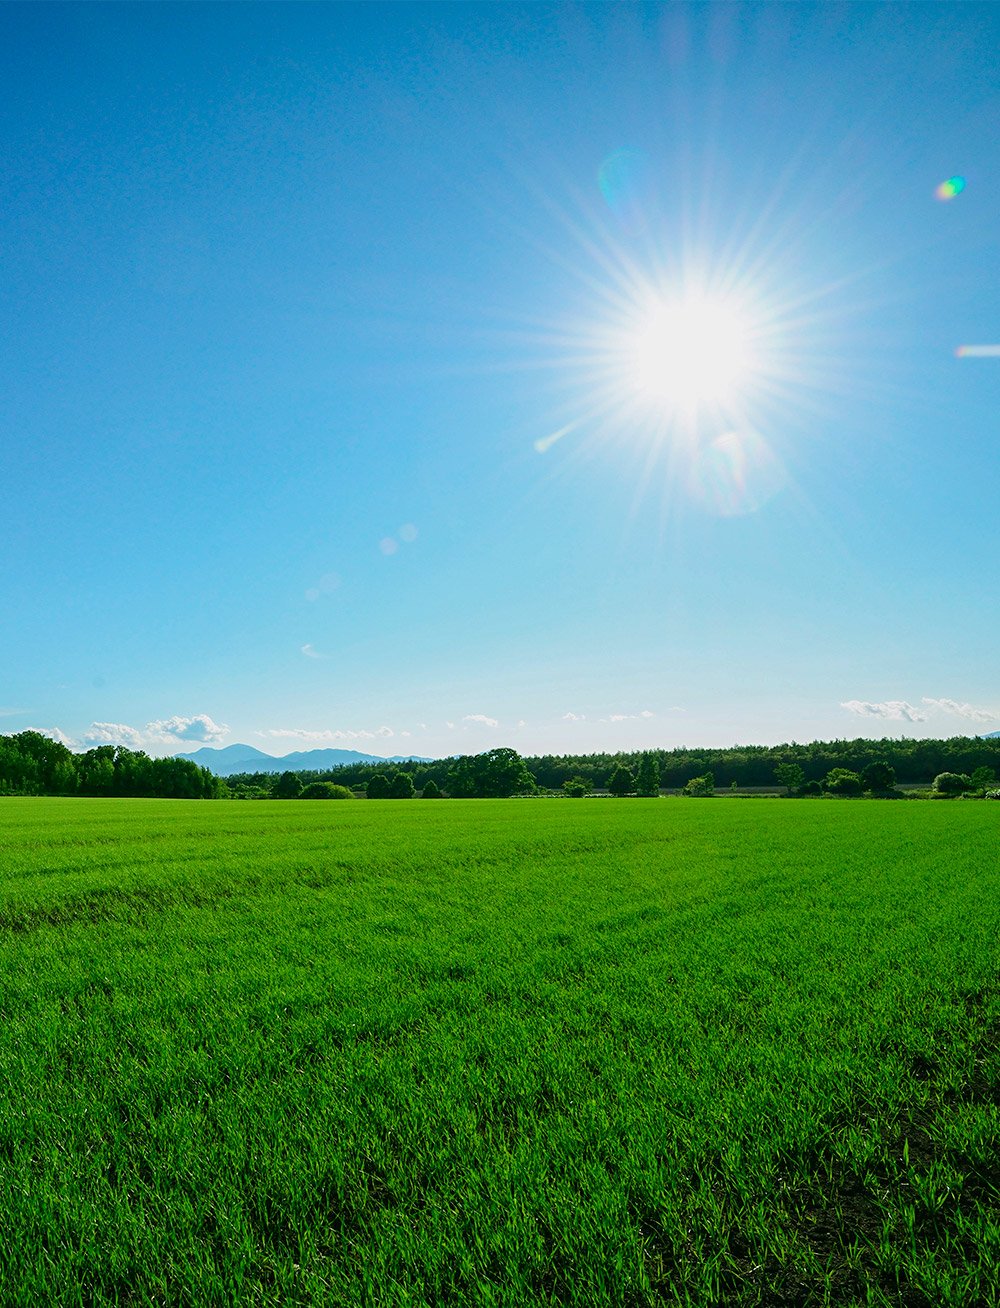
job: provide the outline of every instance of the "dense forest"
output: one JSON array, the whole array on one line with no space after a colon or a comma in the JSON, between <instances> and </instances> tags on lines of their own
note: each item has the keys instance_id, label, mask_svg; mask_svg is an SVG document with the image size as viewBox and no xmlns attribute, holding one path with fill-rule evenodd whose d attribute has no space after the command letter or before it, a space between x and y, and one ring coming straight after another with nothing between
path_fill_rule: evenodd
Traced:
<instances>
[{"instance_id":1,"label":"dense forest","mask_svg":"<svg viewBox=\"0 0 1000 1308\"><path fill-rule=\"evenodd\" d=\"M212 798L225 796L229 793L223 781L190 761L172 758L152 758L142 752L111 745L102 745L82 753L73 753L64 745L33 730L0 737L0 795L37 795L187 798Z\"/></svg>"},{"instance_id":2,"label":"dense forest","mask_svg":"<svg viewBox=\"0 0 1000 1308\"><path fill-rule=\"evenodd\" d=\"M513 793L526 788L517 784L484 789L472 775L478 756L423 762L358 764L320 772L295 772L293 788L289 789L290 774L238 774L225 780L187 760L154 757L118 746L102 745L79 754L39 733L28 731L0 738L0 795L148 796L170 798L261 798L296 793L311 782L332 781L362 792L374 776L384 776L390 787L397 774L411 778L415 792L422 793L430 781L444 794ZM895 739L860 739L771 746L738 746L722 749L678 749L613 754L547 755L526 758L523 763L539 791L561 791L565 782L579 777L591 790L606 790L612 774L621 766L633 773L653 761L662 789L681 789L694 778L711 773L717 788L778 787L776 768L782 764L799 764L806 782L823 780L833 768L861 772L872 762L889 763L900 785L928 785L941 773L971 774L982 767L1000 772L1000 737L955 737L945 740ZM496 750L491 755L514 756L513 751ZM411 793L408 785L394 793Z\"/></svg>"},{"instance_id":3,"label":"dense forest","mask_svg":"<svg viewBox=\"0 0 1000 1308\"><path fill-rule=\"evenodd\" d=\"M859 739L770 746L737 746L715 749L682 748L642 752L533 756L524 760L539 789L560 791L565 782L580 776L592 790L606 790L612 773L621 766L637 773L644 757L651 756L658 769L661 789L681 789L693 778L712 772L716 788L730 788L734 783L741 788L778 787L775 768L784 762L801 765L805 781L822 781L834 767L860 773L871 763L882 761L890 764L900 785L928 785L942 772L970 774L982 766L1000 772L1000 738L955 737L945 740L888 739ZM459 760L447 758L430 763L415 762L348 765L331 771L295 773L303 785L313 781L332 780L355 789L364 789L372 775L408 773L419 793L429 780L446 793L453 793L449 780ZM278 774L237 774L227 779L231 792L238 796L253 797L276 793Z\"/></svg>"}]
</instances>

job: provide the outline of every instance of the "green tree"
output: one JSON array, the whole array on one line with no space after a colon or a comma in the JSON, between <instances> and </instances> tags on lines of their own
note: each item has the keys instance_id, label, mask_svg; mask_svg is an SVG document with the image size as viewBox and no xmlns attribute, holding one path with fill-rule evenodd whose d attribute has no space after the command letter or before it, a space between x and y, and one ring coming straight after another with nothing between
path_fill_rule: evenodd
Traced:
<instances>
[{"instance_id":1,"label":"green tree","mask_svg":"<svg viewBox=\"0 0 1000 1308\"><path fill-rule=\"evenodd\" d=\"M660 777L658 761L653 753L643 753L636 775L635 786L637 794L644 797L658 797L660 790Z\"/></svg>"},{"instance_id":2,"label":"green tree","mask_svg":"<svg viewBox=\"0 0 1000 1308\"><path fill-rule=\"evenodd\" d=\"M895 789L896 783L896 776L894 768L887 762L882 760L872 762L865 767L861 774L861 782L863 790L876 794L887 794Z\"/></svg>"},{"instance_id":3,"label":"green tree","mask_svg":"<svg viewBox=\"0 0 1000 1308\"><path fill-rule=\"evenodd\" d=\"M272 793L275 798L284 799L292 799L298 797L302 790L302 781L296 772L286 771L279 776L275 782Z\"/></svg>"},{"instance_id":4,"label":"green tree","mask_svg":"<svg viewBox=\"0 0 1000 1308\"><path fill-rule=\"evenodd\" d=\"M511 748L497 748L475 756L463 756L456 760L448 775L448 789L453 796L461 798L507 798L516 794L533 792L536 788L535 781L521 756Z\"/></svg>"},{"instance_id":5,"label":"green tree","mask_svg":"<svg viewBox=\"0 0 1000 1308\"><path fill-rule=\"evenodd\" d=\"M786 787L786 793L790 795L801 788L805 780L805 772L799 764L792 762L781 762L775 766L775 776L779 783Z\"/></svg>"},{"instance_id":6,"label":"green tree","mask_svg":"<svg viewBox=\"0 0 1000 1308\"><path fill-rule=\"evenodd\" d=\"M943 795L960 795L971 788L971 779L967 776L950 772L943 772L935 776L932 787L935 793Z\"/></svg>"},{"instance_id":7,"label":"green tree","mask_svg":"<svg viewBox=\"0 0 1000 1308\"><path fill-rule=\"evenodd\" d=\"M842 796L854 796L862 794L862 782L858 773L844 768L834 768L829 771L824 782L825 789L832 794Z\"/></svg>"},{"instance_id":8,"label":"green tree","mask_svg":"<svg viewBox=\"0 0 1000 1308\"><path fill-rule=\"evenodd\" d=\"M441 792L439 787L433 779L428 779L424 785L422 792L422 798L427 799L435 799L441 797Z\"/></svg>"},{"instance_id":9,"label":"green tree","mask_svg":"<svg viewBox=\"0 0 1000 1308\"><path fill-rule=\"evenodd\" d=\"M979 766L971 774L970 780L973 789L979 791L986 791L996 785L996 775L994 769L986 766Z\"/></svg>"},{"instance_id":10,"label":"green tree","mask_svg":"<svg viewBox=\"0 0 1000 1308\"><path fill-rule=\"evenodd\" d=\"M633 793L636 785L635 779L631 771L623 765L619 764L610 775L608 782L608 789L611 794L618 797L622 797Z\"/></svg>"},{"instance_id":11,"label":"green tree","mask_svg":"<svg viewBox=\"0 0 1000 1308\"><path fill-rule=\"evenodd\" d=\"M409 773L400 771L395 774L390 784L390 797L407 799L413 797L415 788L412 777Z\"/></svg>"},{"instance_id":12,"label":"green tree","mask_svg":"<svg viewBox=\"0 0 1000 1308\"><path fill-rule=\"evenodd\" d=\"M326 781L317 781L311 783L302 789L299 798L304 799L353 799L353 794L347 787Z\"/></svg>"},{"instance_id":13,"label":"green tree","mask_svg":"<svg viewBox=\"0 0 1000 1308\"><path fill-rule=\"evenodd\" d=\"M381 799L388 798L390 794L390 784L388 779L383 773L375 773L368 780L366 787L366 794L368 799Z\"/></svg>"},{"instance_id":14,"label":"green tree","mask_svg":"<svg viewBox=\"0 0 1000 1308\"><path fill-rule=\"evenodd\" d=\"M684 785L683 795L694 797L712 797L714 793L714 775L710 772L700 776L692 778Z\"/></svg>"},{"instance_id":15,"label":"green tree","mask_svg":"<svg viewBox=\"0 0 1000 1308\"><path fill-rule=\"evenodd\" d=\"M586 779L579 776L565 780L563 784L563 788L568 797L579 798L585 797L590 790L590 786Z\"/></svg>"}]
</instances>

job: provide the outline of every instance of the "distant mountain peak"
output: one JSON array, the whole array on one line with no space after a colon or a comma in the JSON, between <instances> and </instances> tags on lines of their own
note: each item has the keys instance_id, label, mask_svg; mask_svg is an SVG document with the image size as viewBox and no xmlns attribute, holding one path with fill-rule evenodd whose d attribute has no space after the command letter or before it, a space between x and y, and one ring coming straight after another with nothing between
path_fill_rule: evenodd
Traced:
<instances>
[{"instance_id":1,"label":"distant mountain peak","mask_svg":"<svg viewBox=\"0 0 1000 1308\"><path fill-rule=\"evenodd\" d=\"M174 757L191 761L217 775L225 777L244 772L279 773L287 771L323 771L351 764L374 763L429 762L433 760L417 756L395 756L387 758L351 750L321 749L294 752L282 757L272 756L250 745L235 743L224 747L206 746L192 753L179 754Z\"/></svg>"}]
</instances>

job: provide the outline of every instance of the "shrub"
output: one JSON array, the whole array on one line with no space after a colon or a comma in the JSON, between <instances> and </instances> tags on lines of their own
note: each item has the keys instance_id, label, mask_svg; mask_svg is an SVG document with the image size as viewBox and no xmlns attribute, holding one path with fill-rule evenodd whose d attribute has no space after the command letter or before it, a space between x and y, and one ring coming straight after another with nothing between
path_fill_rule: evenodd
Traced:
<instances>
[{"instance_id":1,"label":"shrub","mask_svg":"<svg viewBox=\"0 0 1000 1308\"><path fill-rule=\"evenodd\" d=\"M700 776L692 778L688 781L683 789L683 795L694 797L712 797L714 793L714 775L710 772Z\"/></svg>"},{"instance_id":2,"label":"shrub","mask_svg":"<svg viewBox=\"0 0 1000 1308\"><path fill-rule=\"evenodd\" d=\"M436 782L432 779L428 779L423 788L422 793L422 798L427 799L435 799L441 797L441 791Z\"/></svg>"},{"instance_id":3,"label":"shrub","mask_svg":"<svg viewBox=\"0 0 1000 1308\"><path fill-rule=\"evenodd\" d=\"M853 796L860 795L862 791L862 783L861 778L856 772L842 768L834 768L828 772L824 785L826 790L831 794L843 796Z\"/></svg>"},{"instance_id":4,"label":"shrub","mask_svg":"<svg viewBox=\"0 0 1000 1308\"><path fill-rule=\"evenodd\" d=\"M353 799L353 794L347 787L329 782L318 781L308 784L300 793L299 798L306 799Z\"/></svg>"},{"instance_id":5,"label":"shrub","mask_svg":"<svg viewBox=\"0 0 1000 1308\"><path fill-rule=\"evenodd\" d=\"M959 795L970 789L972 784L970 778L966 775L949 772L943 772L934 778L932 789L937 795Z\"/></svg>"},{"instance_id":6,"label":"shrub","mask_svg":"<svg viewBox=\"0 0 1000 1308\"><path fill-rule=\"evenodd\" d=\"M581 798L587 794L590 788L589 782L583 777L578 776L564 781L563 788L568 797Z\"/></svg>"},{"instance_id":7,"label":"shrub","mask_svg":"<svg viewBox=\"0 0 1000 1308\"><path fill-rule=\"evenodd\" d=\"M802 796L818 796L823 794L823 788L821 783L817 780L811 780L800 786L799 793Z\"/></svg>"}]
</instances>

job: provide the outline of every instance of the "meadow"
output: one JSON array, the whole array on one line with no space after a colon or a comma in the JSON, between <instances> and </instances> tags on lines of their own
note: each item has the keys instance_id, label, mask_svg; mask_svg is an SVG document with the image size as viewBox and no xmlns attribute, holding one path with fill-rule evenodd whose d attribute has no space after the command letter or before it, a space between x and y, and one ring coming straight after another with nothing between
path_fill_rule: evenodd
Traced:
<instances>
[{"instance_id":1,"label":"meadow","mask_svg":"<svg viewBox=\"0 0 1000 1308\"><path fill-rule=\"evenodd\" d=\"M295 803L0 799L0 1303L16 1305L612 1305L989 1304L1000 1296L1000 987L1000 805L715 799Z\"/></svg>"}]
</instances>

